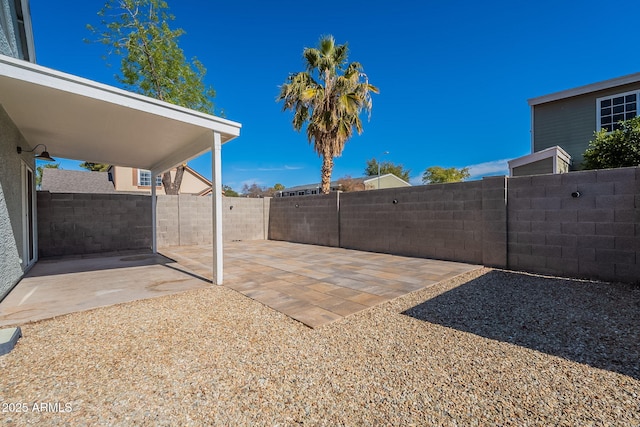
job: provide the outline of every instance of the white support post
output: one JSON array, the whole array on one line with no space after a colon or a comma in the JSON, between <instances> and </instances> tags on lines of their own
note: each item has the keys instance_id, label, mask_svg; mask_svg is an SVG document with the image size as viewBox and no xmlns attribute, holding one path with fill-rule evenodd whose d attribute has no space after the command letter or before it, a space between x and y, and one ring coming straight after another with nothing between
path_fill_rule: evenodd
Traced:
<instances>
[{"instance_id":1,"label":"white support post","mask_svg":"<svg viewBox=\"0 0 640 427\"><path fill-rule=\"evenodd\" d=\"M157 255L157 210L156 212L157 204L157 198L155 182L156 182L155 176L151 176L151 199L152 207L151 205L152 227L152 252Z\"/></svg>"},{"instance_id":2,"label":"white support post","mask_svg":"<svg viewBox=\"0 0 640 427\"><path fill-rule=\"evenodd\" d=\"M212 201L213 207L212 211L213 257L213 283L219 285L223 285L223 251L222 228L222 195L221 172L221 134L214 131L213 135L212 158Z\"/></svg>"}]
</instances>

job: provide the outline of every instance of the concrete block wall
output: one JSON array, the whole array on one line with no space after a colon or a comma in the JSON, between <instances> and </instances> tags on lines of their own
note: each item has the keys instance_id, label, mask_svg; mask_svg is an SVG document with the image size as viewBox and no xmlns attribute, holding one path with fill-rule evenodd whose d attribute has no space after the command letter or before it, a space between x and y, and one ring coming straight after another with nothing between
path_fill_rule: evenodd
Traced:
<instances>
[{"instance_id":1,"label":"concrete block wall","mask_svg":"<svg viewBox=\"0 0 640 427\"><path fill-rule=\"evenodd\" d=\"M151 220L151 207L148 196L128 195L59 193L37 192L37 200L39 257L45 257L86 254L124 250L150 248L152 233Z\"/></svg>"},{"instance_id":2,"label":"concrete block wall","mask_svg":"<svg viewBox=\"0 0 640 427\"><path fill-rule=\"evenodd\" d=\"M338 205L343 194L337 193L331 193L327 195L312 196L301 196L278 198L272 198L270 203L268 235L269 239L336 247L339 246L339 236Z\"/></svg>"},{"instance_id":3,"label":"concrete block wall","mask_svg":"<svg viewBox=\"0 0 640 427\"><path fill-rule=\"evenodd\" d=\"M511 269L574 277L631 282L640 281L640 168L624 168L620 169L576 172L558 175L547 175L511 178L508 187L508 262ZM574 192L580 192L580 197L571 197Z\"/></svg>"},{"instance_id":4,"label":"concrete block wall","mask_svg":"<svg viewBox=\"0 0 640 427\"><path fill-rule=\"evenodd\" d=\"M482 219L481 229L482 241L482 259L480 263L486 266L504 268L508 266L508 262L507 251L508 247L507 210L507 186L508 178L503 177L490 177L482 179L482 202L480 207Z\"/></svg>"},{"instance_id":5,"label":"concrete block wall","mask_svg":"<svg viewBox=\"0 0 640 427\"><path fill-rule=\"evenodd\" d=\"M403 255L479 263L483 262L483 227L482 205L483 199L483 181L465 183L443 184L340 194L340 245L346 248Z\"/></svg>"},{"instance_id":6,"label":"concrete block wall","mask_svg":"<svg viewBox=\"0 0 640 427\"><path fill-rule=\"evenodd\" d=\"M158 246L201 245L212 243L212 197L200 197L189 195L172 196L162 195L157 198L157 230ZM260 199L223 197L223 241L244 240L263 240L267 238L267 233L269 206L269 198Z\"/></svg>"}]
</instances>

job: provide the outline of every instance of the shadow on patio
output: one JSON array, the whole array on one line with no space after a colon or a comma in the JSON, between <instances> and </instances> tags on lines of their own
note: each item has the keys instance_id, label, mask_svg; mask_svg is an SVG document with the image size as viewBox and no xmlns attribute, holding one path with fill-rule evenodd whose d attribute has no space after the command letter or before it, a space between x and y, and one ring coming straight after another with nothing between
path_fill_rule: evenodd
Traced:
<instances>
[{"instance_id":1,"label":"shadow on patio","mask_svg":"<svg viewBox=\"0 0 640 427\"><path fill-rule=\"evenodd\" d=\"M496 340L510 343L599 368L620 373L640 380L640 324L638 316L640 309L640 287L629 285L550 278L532 275L499 271L493 271L483 276L464 284L407 310L403 314L425 321Z\"/></svg>"}]
</instances>

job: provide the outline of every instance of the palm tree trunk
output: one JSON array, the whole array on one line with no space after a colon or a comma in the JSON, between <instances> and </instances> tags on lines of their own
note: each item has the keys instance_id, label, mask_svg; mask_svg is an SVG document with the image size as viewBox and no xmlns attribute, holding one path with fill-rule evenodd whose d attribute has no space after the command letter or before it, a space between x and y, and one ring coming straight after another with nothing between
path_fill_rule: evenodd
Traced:
<instances>
[{"instance_id":1,"label":"palm tree trunk","mask_svg":"<svg viewBox=\"0 0 640 427\"><path fill-rule=\"evenodd\" d=\"M334 161L333 157L329 154L325 153L323 156L323 161L321 171L321 190L323 194L328 194L330 191L330 185L332 170L334 165Z\"/></svg>"}]
</instances>

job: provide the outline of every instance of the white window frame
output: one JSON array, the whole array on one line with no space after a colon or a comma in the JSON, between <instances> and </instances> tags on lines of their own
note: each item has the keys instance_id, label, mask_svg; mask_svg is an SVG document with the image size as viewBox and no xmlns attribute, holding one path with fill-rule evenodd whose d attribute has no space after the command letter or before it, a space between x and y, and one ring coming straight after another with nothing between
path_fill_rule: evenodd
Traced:
<instances>
[{"instance_id":1,"label":"white window frame","mask_svg":"<svg viewBox=\"0 0 640 427\"><path fill-rule=\"evenodd\" d=\"M603 127L601 121L601 101L609 99L613 100L615 98L623 96L625 97L629 95L636 94L636 117L639 116L638 111L638 107L640 104L640 90L635 90L597 98L596 101L596 122L597 132L604 128ZM612 121L612 126L614 123ZM612 105L613 108L613 102Z\"/></svg>"},{"instance_id":2,"label":"white window frame","mask_svg":"<svg viewBox=\"0 0 640 427\"><path fill-rule=\"evenodd\" d=\"M144 170L138 169L138 180L137 185L139 186L146 187L150 187L151 185L151 172L147 170ZM156 176L156 186L162 186L162 177L160 176ZM143 183L143 182L143 177L144 175L145 183Z\"/></svg>"}]
</instances>

